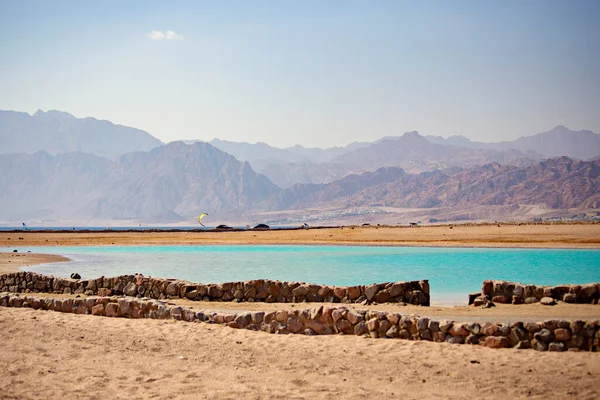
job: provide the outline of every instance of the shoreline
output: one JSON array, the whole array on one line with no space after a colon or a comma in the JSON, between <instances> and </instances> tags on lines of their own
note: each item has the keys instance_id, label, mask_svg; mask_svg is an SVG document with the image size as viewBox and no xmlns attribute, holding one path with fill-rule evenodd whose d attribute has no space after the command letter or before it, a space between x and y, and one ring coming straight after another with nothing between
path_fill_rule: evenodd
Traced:
<instances>
[{"instance_id":1,"label":"shoreline","mask_svg":"<svg viewBox=\"0 0 600 400\"><path fill-rule=\"evenodd\" d=\"M0 248L72 246L179 245L323 245L368 246L486 248L582 249L600 249L600 224L568 224L542 225L480 225L426 226L414 228L400 227L324 227L296 230L198 231L158 232L154 231L123 232L119 231L76 232L36 231L0 232Z\"/></svg>"},{"instance_id":2,"label":"shoreline","mask_svg":"<svg viewBox=\"0 0 600 400\"><path fill-rule=\"evenodd\" d=\"M71 261L70 259L61 255L33 253L18 253L9 252L11 253L0 252L0 275L18 272L23 272L22 268L33 265L64 262Z\"/></svg>"}]
</instances>

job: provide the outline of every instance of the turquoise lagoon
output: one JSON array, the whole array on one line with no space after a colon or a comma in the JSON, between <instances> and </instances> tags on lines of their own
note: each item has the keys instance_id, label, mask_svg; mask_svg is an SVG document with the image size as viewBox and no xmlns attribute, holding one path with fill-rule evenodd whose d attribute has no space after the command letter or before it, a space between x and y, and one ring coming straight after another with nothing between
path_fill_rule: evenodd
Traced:
<instances>
[{"instance_id":1,"label":"turquoise lagoon","mask_svg":"<svg viewBox=\"0 0 600 400\"><path fill-rule=\"evenodd\" d=\"M185 279L193 282L214 283L255 279L267 279L308 282L333 285L351 285L429 279L433 304L459 304L466 303L468 293L480 290L482 282L487 279L498 279L543 285L600 282L600 250L453 248L359 246L270 245L266 246L246 245L201 246L118 246L96 247L35 247L18 250L63 255L72 258L72 262L31 266L26 269L65 277L76 271L84 278L139 273L151 276Z\"/></svg>"}]
</instances>

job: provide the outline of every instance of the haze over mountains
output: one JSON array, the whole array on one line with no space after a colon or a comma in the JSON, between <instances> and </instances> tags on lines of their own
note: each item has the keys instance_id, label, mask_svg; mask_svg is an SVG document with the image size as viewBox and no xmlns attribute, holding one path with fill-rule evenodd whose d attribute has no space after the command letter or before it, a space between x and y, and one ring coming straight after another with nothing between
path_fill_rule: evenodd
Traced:
<instances>
[{"instance_id":1,"label":"haze over mountains","mask_svg":"<svg viewBox=\"0 0 600 400\"><path fill-rule=\"evenodd\" d=\"M45 151L51 154L56 154L76 151L94 154L110 158L114 158L129 152L149 150L164 143L144 131L93 118L77 118L68 113L59 111L38 111L32 115L23 112L7 111L0 111L0 154L21 153L34 153L38 151Z\"/></svg>"},{"instance_id":2,"label":"haze over mountains","mask_svg":"<svg viewBox=\"0 0 600 400\"><path fill-rule=\"evenodd\" d=\"M536 215L556 215L555 210L593 210L600 207L600 161L584 161L600 155L600 135L587 131L574 132L560 126L550 131L508 142L476 143L462 137L444 138L420 135L416 132L328 149L295 147L280 149L262 143L252 144L231 142L215 139L209 143L172 142L166 145L146 132L90 118L80 119L59 111L38 112L33 115L0 110L0 221L15 223L22 220L53 224L63 221L82 221L80 225L93 225L93 221L114 221L154 223L192 223L199 212L207 212L223 221L248 222L309 220L334 215L336 223L346 210L365 209L361 221L398 220L412 214L397 209L419 210L420 215L452 220L472 218L460 211L478 209L477 219L530 218L535 215L520 213L524 206L537 208Z\"/></svg>"}]
</instances>

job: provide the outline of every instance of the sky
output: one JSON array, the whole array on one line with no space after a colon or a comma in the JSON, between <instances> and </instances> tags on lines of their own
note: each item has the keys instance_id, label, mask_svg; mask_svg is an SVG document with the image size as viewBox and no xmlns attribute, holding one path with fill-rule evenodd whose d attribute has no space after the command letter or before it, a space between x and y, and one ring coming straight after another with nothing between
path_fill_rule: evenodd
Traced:
<instances>
[{"instance_id":1,"label":"sky","mask_svg":"<svg viewBox=\"0 0 600 400\"><path fill-rule=\"evenodd\" d=\"M600 0L368 1L104 1L0 0L0 109L34 113L37 109L66 111L80 118L89 116L143 129L165 142L186 139L265 142L275 146L340 146L416 130L425 135L449 136L460 135L483 142L509 140L546 131L557 125L600 132Z\"/></svg>"}]
</instances>

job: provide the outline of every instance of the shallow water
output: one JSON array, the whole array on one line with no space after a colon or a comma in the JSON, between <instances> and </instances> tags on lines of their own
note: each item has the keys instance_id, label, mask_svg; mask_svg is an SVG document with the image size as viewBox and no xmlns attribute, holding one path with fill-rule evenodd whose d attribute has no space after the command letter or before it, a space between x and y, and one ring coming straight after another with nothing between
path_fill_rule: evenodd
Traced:
<instances>
[{"instance_id":1,"label":"shallow water","mask_svg":"<svg viewBox=\"0 0 600 400\"><path fill-rule=\"evenodd\" d=\"M361 246L265 245L223 245L195 246L109 246L87 247L35 247L18 250L64 255L74 260L66 263L39 265L26 268L35 272L65 276L77 271L83 278L138 273L153 276L185 279L195 282L212 283L265 278L290 281L300 281L333 285L351 285L398 281L430 279L432 304L460 304L466 302L468 293L480 290L482 282L487 279L498 279L543 285L600 282L600 250L449 248Z\"/></svg>"}]
</instances>

